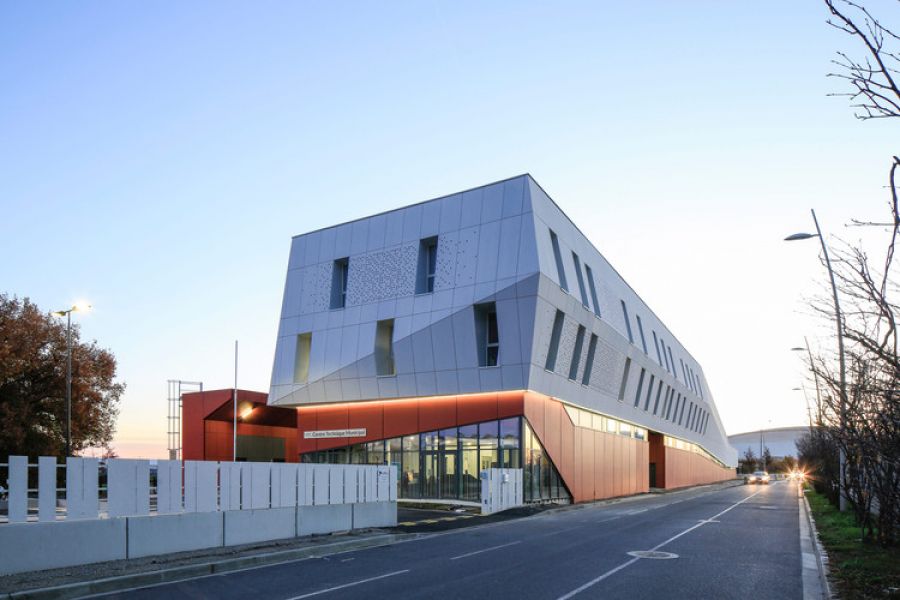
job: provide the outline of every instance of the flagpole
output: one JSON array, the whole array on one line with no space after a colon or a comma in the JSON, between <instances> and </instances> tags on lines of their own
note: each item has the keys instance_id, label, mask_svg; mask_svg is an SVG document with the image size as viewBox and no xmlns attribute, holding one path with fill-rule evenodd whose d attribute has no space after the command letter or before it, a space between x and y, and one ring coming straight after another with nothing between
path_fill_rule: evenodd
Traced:
<instances>
[{"instance_id":1,"label":"flagpole","mask_svg":"<svg viewBox=\"0 0 900 600\"><path fill-rule=\"evenodd\" d=\"M234 354L234 378L233 401L233 461L236 462L237 438L237 384L238 362L238 341L235 339Z\"/></svg>"}]
</instances>

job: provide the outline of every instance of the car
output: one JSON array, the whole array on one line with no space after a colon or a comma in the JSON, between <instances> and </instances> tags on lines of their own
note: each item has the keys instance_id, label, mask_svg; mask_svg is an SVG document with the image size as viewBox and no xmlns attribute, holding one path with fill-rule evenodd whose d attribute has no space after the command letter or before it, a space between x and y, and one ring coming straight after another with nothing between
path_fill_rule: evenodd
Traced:
<instances>
[{"instance_id":1,"label":"car","mask_svg":"<svg viewBox=\"0 0 900 600\"><path fill-rule=\"evenodd\" d=\"M763 471L756 471L748 476L746 480L748 484L764 484L768 485L770 482L770 476L767 472Z\"/></svg>"}]
</instances>

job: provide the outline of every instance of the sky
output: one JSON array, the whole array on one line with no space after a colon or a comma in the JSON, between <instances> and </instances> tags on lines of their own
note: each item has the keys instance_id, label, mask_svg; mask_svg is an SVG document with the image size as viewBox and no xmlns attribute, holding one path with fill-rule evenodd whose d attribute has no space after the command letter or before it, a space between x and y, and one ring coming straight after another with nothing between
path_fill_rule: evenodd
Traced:
<instances>
[{"instance_id":1,"label":"sky","mask_svg":"<svg viewBox=\"0 0 900 600\"><path fill-rule=\"evenodd\" d=\"M855 120L837 80L826 77L837 49L860 54L853 41L827 26L823 2L455 2L0 2L0 292L30 298L48 312L88 298L95 310L76 319L84 336L115 352L125 390L114 448L123 456L163 457L166 451L167 379L202 380L207 390L233 385L233 340L240 340L239 387L267 392L291 235L529 172L646 301L702 365L727 433L806 423L804 368L793 348L807 336L814 348L834 345L827 328L811 316L805 300L823 291L816 241L783 243L786 234L812 229L809 208L815 208L831 242L878 234L844 226L853 218L885 218L887 169L900 132L895 122ZM896 2L875 0L870 7L896 12Z\"/></svg>"}]
</instances>

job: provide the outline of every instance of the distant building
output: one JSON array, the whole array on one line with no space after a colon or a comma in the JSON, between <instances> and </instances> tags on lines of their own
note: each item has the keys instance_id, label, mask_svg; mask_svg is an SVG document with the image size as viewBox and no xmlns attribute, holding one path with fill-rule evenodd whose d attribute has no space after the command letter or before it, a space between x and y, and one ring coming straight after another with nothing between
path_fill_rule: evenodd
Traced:
<instances>
[{"instance_id":1,"label":"distant building","mask_svg":"<svg viewBox=\"0 0 900 600\"><path fill-rule=\"evenodd\" d=\"M618 273L530 176L525 175L294 237L291 247L268 404L255 408L249 422L276 408L296 410L296 447L289 461L393 464L399 469L400 497L479 501L479 471L493 467L523 468L525 501L584 501L732 478L738 457L726 438L701 366ZM210 414L230 415L229 408L210 408ZM223 435L224 450L230 451L230 439Z\"/></svg>"},{"instance_id":2,"label":"distant building","mask_svg":"<svg viewBox=\"0 0 900 600\"><path fill-rule=\"evenodd\" d=\"M768 447L773 458L780 459L788 456L797 457L796 441L802 436L810 431L808 425L799 427L786 427L752 431L728 436L728 441L740 457L749 447L758 458L762 448Z\"/></svg>"}]
</instances>

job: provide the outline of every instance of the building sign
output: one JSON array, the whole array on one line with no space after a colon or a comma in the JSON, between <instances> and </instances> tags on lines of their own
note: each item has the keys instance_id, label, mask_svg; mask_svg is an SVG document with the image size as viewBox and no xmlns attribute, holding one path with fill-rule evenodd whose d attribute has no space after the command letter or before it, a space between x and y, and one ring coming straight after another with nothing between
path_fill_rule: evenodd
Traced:
<instances>
[{"instance_id":1,"label":"building sign","mask_svg":"<svg viewBox=\"0 0 900 600\"><path fill-rule=\"evenodd\" d=\"M367 432L366 428L360 428L356 429L323 430L304 431L304 439L315 439L340 438L365 437Z\"/></svg>"}]
</instances>

